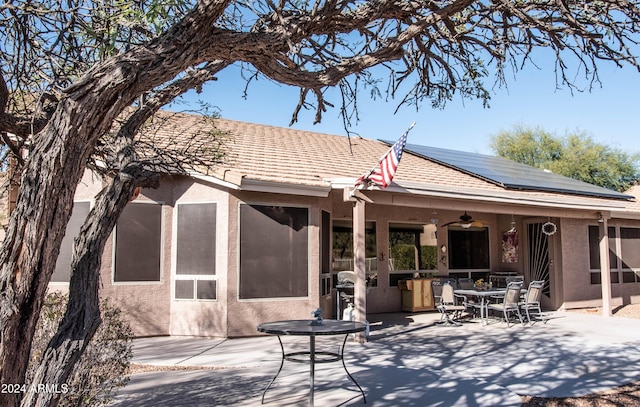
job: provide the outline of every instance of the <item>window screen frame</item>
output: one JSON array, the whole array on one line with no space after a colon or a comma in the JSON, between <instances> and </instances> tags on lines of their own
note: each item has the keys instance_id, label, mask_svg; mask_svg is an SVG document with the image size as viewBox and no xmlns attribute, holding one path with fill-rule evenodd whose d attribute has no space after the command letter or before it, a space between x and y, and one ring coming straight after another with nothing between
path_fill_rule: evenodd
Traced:
<instances>
[{"instance_id":1,"label":"window screen frame","mask_svg":"<svg viewBox=\"0 0 640 407\"><path fill-rule=\"evenodd\" d=\"M160 285L165 283L164 273L165 269L164 265L165 251L165 229L166 231L165 218L166 210L164 201L137 201L128 203L128 205L153 205L160 206L160 235L159 240L160 244L159 253L159 280L127 281L116 281L116 258L118 241L117 243L117 233L118 223L114 228L113 233L111 278L111 283L114 285Z\"/></svg>"},{"instance_id":2,"label":"window screen frame","mask_svg":"<svg viewBox=\"0 0 640 407\"><path fill-rule=\"evenodd\" d=\"M237 302L259 302L282 301L293 301L308 300L311 296L313 279L315 275L311 270L313 251L312 243L313 239L312 232L315 226L311 224L312 207L309 205L290 203L280 203L257 201L239 201L237 207L237 267L236 298ZM264 297L250 297L244 298L241 296L242 290L242 240L241 232L242 228L242 213L241 209L243 205L252 206L269 206L306 209L307 213L306 225L307 229L307 243L306 247L307 253L306 276L307 284L305 296Z\"/></svg>"},{"instance_id":3,"label":"window screen frame","mask_svg":"<svg viewBox=\"0 0 640 407\"><path fill-rule=\"evenodd\" d=\"M219 204L215 201L199 201L197 202L182 202L176 203L174 210L175 211L173 224L174 238L174 253L172 262L173 274L172 272L171 297L174 301L186 302L217 302L219 294L218 291L218 259L219 257L217 249L219 241L218 236L218 224ZM214 248L213 270L213 274L178 274L178 250L179 246L178 241L179 222L180 216L180 208L187 205L214 205L214 229L210 232L214 234L214 240L213 244ZM198 298L198 285L200 281L205 282L213 282L215 286L214 291L214 298ZM184 283L190 282L192 286L192 296L189 298L178 298L176 289L178 282Z\"/></svg>"},{"instance_id":4,"label":"window screen frame","mask_svg":"<svg viewBox=\"0 0 640 407\"><path fill-rule=\"evenodd\" d=\"M640 234L640 227L627 225L618 225L619 249L619 260L621 276L620 283L625 284L631 284L640 283L640 261L636 252L637 247L629 244L629 236L625 235L632 230L637 234ZM630 257L635 257L633 260L635 261L633 265L629 265ZM632 241L636 242L640 241L634 237ZM626 251L627 251L633 254L627 255Z\"/></svg>"},{"instance_id":5,"label":"window screen frame","mask_svg":"<svg viewBox=\"0 0 640 407\"><path fill-rule=\"evenodd\" d=\"M60 251L52 277L50 282L53 284L69 284L70 280L70 269L73 253L73 247L80 230L86 219L86 218L93 208L94 204L94 200L78 200L73 202L74 208L78 205L88 204L88 213L81 219L74 218L74 214L73 211L69 222L66 227L65 235L61 244ZM70 230L71 222L79 219L79 224L77 230ZM64 276L66 280L57 279Z\"/></svg>"},{"instance_id":6,"label":"window screen frame","mask_svg":"<svg viewBox=\"0 0 640 407\"><path fill-rule=\"evenodd\" d=\"M613 225L608 225L607 230L608 237L609 253L610 284L622 284L624 278L622 266L622 260L620 256L621 250L621 239L620 232L621 226ZM591 285L602 285L601 276L599 244L599 232L600 226L597 224L589 224L587 227L589 254L589 276Z\"/></svg>"},{"instance_id":7,"label":"window screen frame","mask_svg":"<svg viewBox=\"0 0 640 407\"><path fill-rule=\"evenodd\" d=\"M481 272L487 272L491 270L492 254L491 249L491 230L489 226L464 228L456 226L448 226L447 229L448 261L449 268L450 272L460 272L464 273ZM459 258L463 258L466 256L459 256L463 250L457 245L453 235L461 233L472 233L485 234L486 239L482 246L486 245L486 267L472 267L475 265L471 265L468 267L459 267L459 259L454 259L455 255ZM475 251L469 252L467 257L472 256Z\"/></svg>"},{"instance_id":8,"label":"window screen frame","mask_svg":"<svg viewBox=\"0 0 640 407\"><path fill-rule=\"evenodd\" d=\"M430 222L415 222L389 221L387 224L388 236L387 234L388 246L387 250L389 254L387 263L389 276L388 283L388 287L397 287L400 280L413 278L417 274L423 276L438 275L438 265L440 253L437 242L437 224ZM392 235L397 232L414 234L414 240L412 244L415 250L414 255L413 268L402 268L395 264L392 269L392 261L394 254L396 245L392 244ZM421 245L420 239L420 235L427 232L425 227L434 228L434 241L435 245ZM434 268L427 268L425 264L425 259L429 256L428 251L434 252Z\"/></svg>"}]
</instances>

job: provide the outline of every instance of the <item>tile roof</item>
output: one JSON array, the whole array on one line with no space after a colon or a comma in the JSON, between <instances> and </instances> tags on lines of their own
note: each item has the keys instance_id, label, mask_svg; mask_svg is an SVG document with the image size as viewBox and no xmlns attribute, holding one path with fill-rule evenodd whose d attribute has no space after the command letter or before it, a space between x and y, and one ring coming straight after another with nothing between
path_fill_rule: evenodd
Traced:
<instances>
[{"instance_id":1,"label":"tile roof","mask_svg":"<svg viewBox=\"0 0 640 407\"><path fill-rule=\"evenodd\" d=\"M311 184L327 184L327 180L338 178L356 178L372 168L382 155L390 148L382 142L356 137L347 137L219 119L215 122L218 129L230 132L234 135L227 145L228 155L226 162L218 168L239 173L248 178L281 182L289 182ZM410 154L405 154L393 181L426 182L436 184L449 185L453 183L466 182L470 187L496 189L501 189L479 179L472 179L456 170L447 168Z\"/></svg>"},{"instance_id":2,"label":"tile roof","mask_svg":"<svg viewBox=\"0 0 640 407\"><path fill-rule=\"evenodd\" d=\"M390 148L385 142L357 137L348 137L216 118L213 122L216 130L225 133L223 145L225 156L220 163L211 168L199 168L200 173L240 186L246 180L294 186L337 187L337 179L348 182L355 179L373 167L377 161ZM494 183L459 170L424 158L406 151L389 190L394 192L411 190L432 191L462 192L471 196L507 199L514 204L521 200L579 207L600 207L621 211L628 209L640 213L640 206L633 201L582 196L544 191L509 191ZM172 125L169 131L166 127L160 134L176 144L180 144L180 135L191 134L195 131L211 130L211 122L194 115L170 112Z\"/></svg>"}]
</instances>

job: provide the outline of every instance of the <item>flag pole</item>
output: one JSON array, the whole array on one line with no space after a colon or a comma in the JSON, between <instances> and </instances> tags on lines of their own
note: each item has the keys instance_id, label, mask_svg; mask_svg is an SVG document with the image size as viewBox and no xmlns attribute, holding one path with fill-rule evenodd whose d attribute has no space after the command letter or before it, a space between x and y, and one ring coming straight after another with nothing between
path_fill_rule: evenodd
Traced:
<instances>
[{"instance_id":1,"label":"flag pole","mask_svg":"<svg viewBox=\"0 0 640 407\"><path fill-rule=\"evenodd\" d=\"M370 171L364 176L361 178L364 180L371 176L381 164L383 160L387 157L393 148L395 144L390 147L390 148L387 152L380 157L380 158ZM356 197L356 191L360 190L364 188L364 182L358 182L349 193L349 197L352 198ZM408 134L412 129L415 126L416 122L414 121L403 134L404 135Z\"/></svg>"}]
</instances>

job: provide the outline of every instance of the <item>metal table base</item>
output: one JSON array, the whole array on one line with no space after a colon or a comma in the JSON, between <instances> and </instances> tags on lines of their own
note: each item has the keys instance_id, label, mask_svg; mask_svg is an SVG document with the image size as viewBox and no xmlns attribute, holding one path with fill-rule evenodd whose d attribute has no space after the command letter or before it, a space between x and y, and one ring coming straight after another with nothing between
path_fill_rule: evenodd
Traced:
<instances>
[{"instance_id":1,"label":"metal table base","mask_svg":"<svg viewBox=\"0 0 640 407\"><path fill-rule=\"evenodd\" d=\"M365 325L360 323L343 321L329 321L325 320L325 323L333 323L338 324L342 327L334 331L326 329L321 332L313 332L313 328L304 330L297 330L269 329L268 323L259 325L257 329L261 332L269 333L277 335L281 350L282 359L278 371L266 387L262 394L261 402L264 404L265 396L282 371L285 361L297 363L307 363L310 365L309 372L309 406L314 406L315 374L315 365L318 363L330 363L340 361L350 380L355 384L362 396L366 405L366 397L362 388L348 370L344 360L344 351L349 334L364 330ZM286 353L281 337L283 335L302 335L309 336L309 351L290 352ZM316 335L337 335L344 334L344 338L338 352L316 351ZM348 329L344 329L345 324L351 324L355 328ZM282 325L284 321L276 323ZM291 321L299 324L300 321Z\"/></svg>"}]
</instances>

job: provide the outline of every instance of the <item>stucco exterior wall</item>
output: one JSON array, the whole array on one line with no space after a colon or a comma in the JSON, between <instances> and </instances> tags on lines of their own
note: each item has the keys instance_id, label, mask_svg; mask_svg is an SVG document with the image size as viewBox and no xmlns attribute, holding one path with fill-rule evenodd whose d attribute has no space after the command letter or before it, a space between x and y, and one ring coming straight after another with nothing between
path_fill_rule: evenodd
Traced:
<instances>
[{"instance_id":1,"label":"stucco exterior wall","mask_svg":"<svg viewBox=\"0 0 640 407\"><path fill-rule=\"evenodd\" d=\"M193 203L216 203L216 230L211 232L216 235L216 257L215 271L217 279L217 300L176 300L173 292L174 288L173 280L171 284L170 335L187 335L223 337L227 336L227 314L226 310L228 294L227 290L229 241L228 228L228 214L229 196L226 191L186 178L179 178L174 180L174 208L180 204ZM171 259L172 278L176 274L176 236L174 232L170 237L172 250ZM175 215L172 220L175 229L177 219Z\"/></svg>"},{"instance_id":2,"label":"stucco exterior wall","mask_svg":"<svg viewBox=\"0 0 640 407\"><path fill-rule=\"evenodd\" d=\"M113 263L114 255L113 234L105 247L101 274L102 280L101 296L107 296L113 300L117 306L121 307L130 323L136 336L169 335L170 333L171 244L171 240L166 237L172 236L173 200L173 188L171 182L161 182L159 189L144 189L133 204L163 203L162 217L163 243L161 258L161 273L160 282L130 283L119 283L113 281Z\"/></svg>"},{"instance_id":3,"label":"stucco exterior wall","mask_svg":"<svg viewBox=\"0 0 640 407\"><path fill-rule=\"evenodd\" d=\"M319 307L323 307L325 319L331 317L335 304L333 295L320 296L322 210L330 213L332 220L350 220L353 216L353 203L344 201L342 190L333 190L327 198L275 193L237 191L203 181L184 177L168 177L163 179L159 189L145 189L133 204L163 203L161 281L149 283L113 283L113 239L108 240L103 257L101 295L110 297L123 308L137 336L162 335L187 335L221 337L257 336L256 325L262 322L284 319L309 319L312 311ZM303 298L255 299L239 299L240 220L239 209L242 203L250 204L305 207L309 209L308 295ZM429 224L437 219L437 246L449 246L447 231L442 225L456 220L467 207L464 203L423 197L410 206L395 205L393 196L372 193L375 203L366 205L366 220L376 222L378 286L369 288L367 296L367 312L372 313L398 312L402 309L400 288L389 285L389 223ZM173 291L176 268L176 240L177 204L205 202L216 204L216 266L217 296L216 300L175 300ZM590 284L588 248L588 226L596 221L587 219L557 218L558 233L550 238L551 274L551 300L546 303L553 308L581 308L601 305L601 286ZM512 216L510 206L469 207L470 214L489 223L491 271L511 271L526 275L526 223L540 221L537 217L522 215ZM502 263L501 233L510 229L513 220L519 233L518 262ZM613 304L640 303L640 283L626 284L612 284ZM78 189L76 201L89 200L100 190L103 183L87 174ZM437 275L446 276L450 273L448 261L438 261ZM640 228L640 222L613 220L610 225L622 224Z\"/></svg>"},{"instance_id":4,"label":"stucco exterior wall","mask_svg":"<svg viewBox=\"0 0 640 407\"><path fill-rule=\"evenodd\" d=\"M576 219L563 219L562 224L562 272L563 300L558 308L564 309L597 307L602 306L602 285L590 283L589 245L588 226L597 226L596 222ZM611 284L612 306L618 306L626 304L640 303L640 283L625 283L619 282ZM608 223L609 227L621 226L640 227L640 222L627 220L613 220Z\"/></svg>"},{"instance_id":5,"label":"stucco exterior wall","mask_svg":"<svg viewBox=\"0 0 640 407\"><path fill-rule=\"evenodd\" d=\"M230 194L228 226L229 236L227 291L228 337L257 335L256 326L262 322L288 319L310 319L312 311L319 307L319 278L320 274L319 255L319 234L320 214L318 198L289 195L236 192ZM251 299L245 300L239 299L239 240L239 207L240 203L253 204L270 204L284 206L288 205L308 207L310 216L309 225L310 230L309 243L309 281L308 296L304 298L278 299Z\"/></svg>"}]
</instances>

